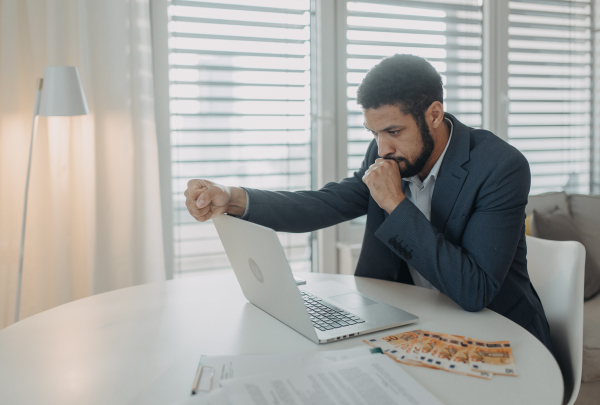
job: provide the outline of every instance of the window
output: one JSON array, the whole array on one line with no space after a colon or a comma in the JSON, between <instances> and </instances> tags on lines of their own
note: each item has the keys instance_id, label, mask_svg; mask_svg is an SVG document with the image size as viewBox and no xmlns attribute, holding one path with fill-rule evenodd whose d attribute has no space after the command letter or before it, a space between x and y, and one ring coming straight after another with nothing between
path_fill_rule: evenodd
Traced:
<instances>
[{"instance_id":1,"label":"window","mask_svg":"<svg viewBox=\"0 0 600 405\"><path fill-rule=\"evenodd\" d=\"M356 103L356 90L368 71L383 58L398 53L410 53L427 58L440 73L444 84L444 109L467 125L478 127L482 126L482 11L479 0L426 1L381 1L347 2L347 96L348 120L347 124L348 176L359 168L372 137L364 128L361 108Z\"/></svg>"},{"instance_id":2,"label":"window","mask_svg":"<svg viewBox=\"0 0 600 405\"><path fill-rule=\"evenodd\" d=\"M212 222L198 223L186 211L183 194L190 178L203 178L226 185L235 185L272 190L298 190L311 188L310 68L310 2L306 0L221 0L212 2L173 0L169 6L169 64L175 259L174 276L210 269L229 268L229 263ZM292 269L309 271L311 267L311 234L279 234Z\"/></svg>"},{"instance_id":3,"label":"window","mask_svg":"<svg viewBox=\"0 0 600 405\"><path fill-rule=\"evenodd\" d=\"M172 196L174 217L175 276L207 269L230 267L212 223L198 223L187 213L182 196L188 179L202 177L219 183L275 190L309 189L351 175L360 165L372 136L363 127L362 113L356 102L356 89L369 69L385 57L398 53L411 53L428 58L444 78L444 109L469 126L488 128L523 152L531 165L533 194L557 190L581 193L598 192L600 173L598 132L592 130L600 121L591 119L599 104L593 104L596 66L593 55L592 37L595 32L591 0L274 0L170 0L168 6ZM335 247L359 249L365 223L360 219L320 234L319 245L327 268L336 269ZM313 252L311 234L280 234L280 238L294 270L310 270Z\"/></svg>"},{"instance_id":4,"label":"window","mask_svg":"<svg viewBox=\"0 0 600 405\"><path fill-rule=\"evenodd\" d=\"M592 38L591 1L543 1L511 1L509 19L509 85L508 89L509 107L508 141L523 152L530 164L532 175L531 195L562 189L570 193L589 193L591 168L590 155L592 129L591 125L592 99Z\"/></svg>"}]
</instances>

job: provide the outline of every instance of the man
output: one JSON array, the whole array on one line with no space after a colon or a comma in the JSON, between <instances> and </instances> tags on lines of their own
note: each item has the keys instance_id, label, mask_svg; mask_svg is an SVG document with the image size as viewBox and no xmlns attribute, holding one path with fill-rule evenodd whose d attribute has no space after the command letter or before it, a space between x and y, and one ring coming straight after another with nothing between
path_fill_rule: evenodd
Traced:
<instances>
[{"instance_id":1,"label":"man","mask_svg":"<svg viewBox=\"0 0 600 405\"><path fill-rule=\"evenodd\" d=\"M397 55L383 60L368 73L358 89L357 101L363 108L365 128L374 136L361 167L353 176L336 183L329 183L319 191L274 192L218 185L205 180L191 180L185 193L188 210L200 222L225 212L279 231L306 232L326 227L367 214L367 221L361 253L355 275L407 283L441 291L467 311L478 311L486 307L510 319L528 330L552 351L549 327L540 301L529 279L527 270L524 213L530 187L529 163L519 151L488 131L469 128L443 110L443 93L441 77L426 60L412 55Z\"/></svg>"}]
</instances>

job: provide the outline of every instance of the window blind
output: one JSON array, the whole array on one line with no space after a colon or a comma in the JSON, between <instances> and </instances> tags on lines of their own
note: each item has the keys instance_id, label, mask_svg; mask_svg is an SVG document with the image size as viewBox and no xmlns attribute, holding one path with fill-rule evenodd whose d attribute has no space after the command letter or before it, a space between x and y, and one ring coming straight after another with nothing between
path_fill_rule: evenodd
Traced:
<instances>
[{"instance_id":1,"label":"window blind","mask_svg":"<svg viewBox=\"0 0 600 405\"><path fill-rule=\"evenodd\" d=\"M441 75L444 83L444 110L453 114L466 125L480 127L482 122L482 8L479 0L456 0L424 1L396 0L392 1L378 0L365 0L358 2L347 2L347 99L348 117L347 128L348 176L360 167L367 147L372 138L363 125L362 111L356 103L356 91L368 70L385 57L400 53L414 54L428 59Z\"/></svg>"},{"instance_id":2,"label":"window blind","mask_svg":"<svg viewBox=\"0 0 600 405\"><path fill-rule=\"evenodd\" d=\"M212 222L199 223L188 214L183 194L190 178L202 178L223 184L271 190L311 189L310 67L310 0L229 0L201 1L171 0L169 8L169 34L170 98L175 259L175 277L210 269L229 268L229 263ZM293 270L311 271L311 234L279 234L280 239Z\"/></svg>"},{"instance_id":3,"label":"window blind","mask_svg":"<svg viewBox=\"0 0 600 405\"><path fill-rule=\"evenodd\" d=\"M542 1L511 1L509 19L509 123L508 136L509 142L522 151L529 161L532 174L531 195L549 191L564 190L571 193L590 193L590 164L592 89L591 1L546 0Z\"/></svg>"}]
</instances>

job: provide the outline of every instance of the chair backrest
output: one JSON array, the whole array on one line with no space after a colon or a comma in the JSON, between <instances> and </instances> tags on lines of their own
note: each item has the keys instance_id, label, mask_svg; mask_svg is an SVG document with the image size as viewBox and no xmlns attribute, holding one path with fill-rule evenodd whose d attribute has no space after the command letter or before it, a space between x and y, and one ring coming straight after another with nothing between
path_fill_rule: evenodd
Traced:
<instances>
[{"instance_id":1,"label":"chair backrest","mask_svg":"<svg viewBox=\"0 0 600 405\"><path fill-rule=\"evenodd\" d=\"M527 236L527 252L528 270L531 281L541 300L549 323L553 345L558 362L562 372L565 385L564 403L569 405L574 403L579 392L582 370L583 332L583 293L584 279L585 249L581 243L573 241L550 241Z\"/></svg>"}]
</instances>

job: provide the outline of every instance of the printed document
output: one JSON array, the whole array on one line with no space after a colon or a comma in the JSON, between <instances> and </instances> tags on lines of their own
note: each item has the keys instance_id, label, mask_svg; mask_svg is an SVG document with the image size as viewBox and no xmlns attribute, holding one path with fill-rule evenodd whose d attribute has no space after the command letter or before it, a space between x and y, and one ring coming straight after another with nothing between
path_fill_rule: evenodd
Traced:
<instances>
[{"instance_id":1,"label":"printed document","mask_svg":"<svg viewBox=\"0 0 600 405\"><path fill-rule=\"evenodd\" d=\"M292 368L258 376L220 381L228 404L234 405L367 405L371 404L386 405L406 404L411 405L425 404L430 405L441 405L440 401L429 392L386 355L376 354L316 367Z\"/></svg>"},{"instance_id":2,"label":"printed document","mask_svg":"<svg viewBox=\"0 0 600 405\"><path fill-rule=\"evenodd\" d=\"M359 347L351 349L330 351L298 352L290 353L245 355L232 355L202 356L200 361L202 365L210 366L214 371L212 378L212 387L218 387L221 381L236 378L254 376L261 374L271 373L280 370L324 365L371 355L373 351L367 347Z\"/></svg>"},{"instance_id":3,"label":"printed document","mask_svg":"<svg viewBox=\"0 0 600 405\"><path fill-rule=\"evenodd\" d=\"M358 347L350 349L327 351L295 352L291 353L244 355L203 355L200 360L200 365L209 367L208 371L203 373L199 386L208 390L202 390L178 405L227 405L224 393L220 388L221 381L273 373L282 370L309 367L317 367L324 365L372 355L373 349L366 347Z\"/></svg>"}]
</instances>

